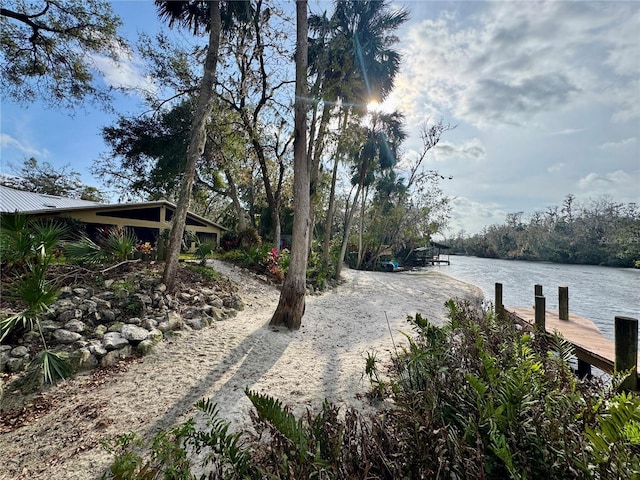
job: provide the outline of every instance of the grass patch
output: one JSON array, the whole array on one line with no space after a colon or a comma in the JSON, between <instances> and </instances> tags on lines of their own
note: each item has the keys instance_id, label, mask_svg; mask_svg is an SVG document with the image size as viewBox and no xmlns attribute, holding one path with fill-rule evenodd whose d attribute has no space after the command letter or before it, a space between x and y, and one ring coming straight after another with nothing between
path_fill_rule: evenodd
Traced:
<instances>
[{"instance_id":1,"label":"grass patch","mask_svg":"<svg viewBox=\"0 0 640 480\"><path fill-rule=\"evenodd\" d=\"M190 263L186 263L184 266L186 269L198 274L204 279L212 282L216 282L220 280L220 274L211 267L203 266L199 264Z\"/></svg>"}]
</instances>

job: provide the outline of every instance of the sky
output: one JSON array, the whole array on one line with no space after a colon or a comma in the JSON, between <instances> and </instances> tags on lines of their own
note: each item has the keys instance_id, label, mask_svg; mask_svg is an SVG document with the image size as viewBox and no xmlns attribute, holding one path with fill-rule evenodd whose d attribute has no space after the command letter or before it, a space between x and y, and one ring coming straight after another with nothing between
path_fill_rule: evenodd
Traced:
<instances>
[{"instance_id":1,"label":"sky","mask_svg":"<svg viewBox=\"0 0 640 480\"><path fill-rule=\"evenodd\" d=\"M640 2L595 2L578 0L542 2L518 1L484 2L397 1L392 4L409 9L411 18L398 34L403 61L394 89L382 108L399 110L406 115L409 137L404 146L405 159L413 159L420 149L420 127L426 120L456 125L427 156L426 167L453 179L441 181L444 194L451 197L451 221L445 236L479 233L485 226L504 223L507 213L524 212L524 216L562 203L567 194L573 194L580 204L607 195L616 202L640 202ZM1 106L0 171L10 173L10 164L19 166L26 156L60 167L67 164L81 173L83 182L100 187L99 181L90 175L91 164L107 150L100 133L102 127L112 124L115 116L87 106L71 115L66 111L55 111L37 102L24 108L4 100ZM114 10L124 21L123 35L134 43L138 32L153 33L164 27L157 19L152 1L113 1ZM114 85L149 85L139 60L135 57L116 68L103 61L104 82ZM115 106L120 113L140 113L143 108L140 98L118 96ZM311 0L310 7L316 12L332 7L327 1Z\"/></svg>"}]
</instances>

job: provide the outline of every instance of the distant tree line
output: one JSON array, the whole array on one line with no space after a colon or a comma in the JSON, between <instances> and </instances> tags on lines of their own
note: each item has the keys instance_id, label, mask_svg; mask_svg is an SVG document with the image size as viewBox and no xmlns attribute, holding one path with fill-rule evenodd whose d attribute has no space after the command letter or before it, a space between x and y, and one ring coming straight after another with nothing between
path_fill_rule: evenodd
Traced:
<instances>
[{"instance_id":1,"label":"distant tree line","mask_svg":"<svg viewBox=\"0 0 640 480\"><path fill-rule=\"evenodd\" d=\"M536 211L525 221L521 212L507 214L505 224L486 227L478 234L468 237L461 231L451 242L453 252L482 257L556 262L561 263L598 265L620 267L640 267L640 209L636 203L619 203L606 196L596 199L592 199L583 205L578 204L574 195L568 194L561 205L549 207L544 211Z\"/></svg>"}]
</instances>

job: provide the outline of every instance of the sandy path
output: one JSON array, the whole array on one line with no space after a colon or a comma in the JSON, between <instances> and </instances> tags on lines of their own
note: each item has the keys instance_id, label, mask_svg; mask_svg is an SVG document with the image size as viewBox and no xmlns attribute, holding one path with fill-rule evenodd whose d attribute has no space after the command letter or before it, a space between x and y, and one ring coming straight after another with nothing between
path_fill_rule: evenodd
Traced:
<instances>
[{"instance_id":1,"label":"sandy path","mask_svg":"<svg viewBox=\"0 0 640 480\"><path fill-rule=\"evenodd\" d=\"M87 377L78 377L54 389L49 394L57 406L32 423L0 437L0 479L97 479L111 460L99 445L100 439L133 431L145 436L188 417L191 407L199 398L208 397L218 404L221 414L236 426L247 425L250 404L244 393L245 387L272 395L301 411L308 407L318 407L325 397L338 404L366 408L366 401L359 398L368 390L368 383L361 379L367 351L376 351L379 359L386 360L393 348L385 313L388 317L395 342L401 342L399 331L409 331L405 316L419 312L435 323L445 322L444 302L449 298L472 299L481 296L479 289L438 273L381 273L345 271L346 282L330 293L308 298L302 326L298 332L274 331L267 324L277 304L279 291L244 271L220 262L214 262L215 268L238 283L247 308L235 318L198 332L187 332L159 346L154 353L129 366L125 372L108 375L100 385L90 384Z\"/></svg>"}]
</instances>

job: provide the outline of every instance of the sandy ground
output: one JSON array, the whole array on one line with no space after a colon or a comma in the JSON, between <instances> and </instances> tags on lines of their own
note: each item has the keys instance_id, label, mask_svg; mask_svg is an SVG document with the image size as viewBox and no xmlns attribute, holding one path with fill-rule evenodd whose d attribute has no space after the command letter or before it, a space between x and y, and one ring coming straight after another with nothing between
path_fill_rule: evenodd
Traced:
<instances>
[{"instance_id":1,"label":"sandy ground","mask_svg":"<svg viewBox=\"0 0 640 480\"><path fill-rule=\"evenodd\" d=\"M267 324L277 304L279 291L241 269L214 260L214 268L238 282L246 307L237 317L217 324L216 328L184 333L158 346L152 354L103 377L79 376L47 392L47 399L56 406L18 430L0 435L0 480L17 479L79 480L99 478L112 459L99 444L101 439L133 431L144 436L188 418L193 404L202 397L208 397L218 404L221 414L237 428L248 425L250 404L244 393L245 387L277 397L300 413L308 407L317 408L325 397L342 406L370 408L364 395L370 386L362 378L367 352L375 352L380 360L386 361L393 350L393 343L385 313L396 345L403 340L400 331L409 332L406 316L420 312L434 323L441 324L446 320L445 301L451 298L476 300L482 295L479 289L436 272L376 273L345 270L344 283L329 293L309 297L301 329L296 332L272 330Z\"/></svg>"}]
</instances>

